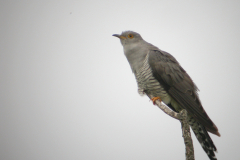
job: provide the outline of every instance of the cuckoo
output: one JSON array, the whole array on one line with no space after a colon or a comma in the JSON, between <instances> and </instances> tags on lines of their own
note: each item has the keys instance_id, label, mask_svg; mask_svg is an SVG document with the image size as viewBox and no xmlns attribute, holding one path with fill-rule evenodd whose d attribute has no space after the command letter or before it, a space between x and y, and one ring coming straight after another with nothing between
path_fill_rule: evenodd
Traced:
<instances>
[{"instance_id":1,"label":"cuckoo","mask_svg":"<svg viewBox=\"0 0 240 160\"><path fill-rule=\"evenodd\" d=\"M220 134L217 127L209 117L203 107L200 101L198 94L198 89L191 78L187 73L181 66L177 60L170 54L145 41L138 33L131 31L126 31L121 34L115 34L112 36L118 37L123 47L124 53L126 57L135 76L138 86L138 92L143 95L145 94L150 97L151 94L154 98L152 98L153 103L158 99L166 104L170 108L176 112L179 112L184 109L188 111L188 122L197 138L203 149L211 160L217 160L215 153L217 150L211 138L208 133L209 132L216 135L220 137Z\"/></svg>"}]
</instances>

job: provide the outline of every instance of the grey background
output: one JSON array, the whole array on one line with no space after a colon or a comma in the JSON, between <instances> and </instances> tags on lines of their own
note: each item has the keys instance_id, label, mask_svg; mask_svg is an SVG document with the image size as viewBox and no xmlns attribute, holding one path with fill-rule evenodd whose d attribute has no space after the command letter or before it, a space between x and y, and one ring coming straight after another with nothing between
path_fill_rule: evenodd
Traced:
<instances>
[{"instance_id":1,"label":"grey background","mask_svg":"<svg viewBox=\"0 0 240 160\"><path fill-rule=\"evenodd\" d=\"M113 34L118 34L125 30L132 30L140 33L145 40L172 54L190 75L200 89L200 98L206 111L216 124L222 136L220 138L211 134L212 138L218 149L217 158L222 159L240 159L239 148L240 148L239 101L240 88L239 81L240 73L239 69L240 37L240 1L151 1L147 0L137 1L106 1L90 0L89 1L0 1L0 8L0 151L0 160L43 160L47 159L56 160L88 160L97 159L108 160L185 159L185 150L179 122L169 117L151 103L147 97L140 97L137 92L137 87L134 76L123 53L122 47L118 39L111 36ZM193 137L196 159L208 159L194 135Z\"/></svg>"}]
</instances>

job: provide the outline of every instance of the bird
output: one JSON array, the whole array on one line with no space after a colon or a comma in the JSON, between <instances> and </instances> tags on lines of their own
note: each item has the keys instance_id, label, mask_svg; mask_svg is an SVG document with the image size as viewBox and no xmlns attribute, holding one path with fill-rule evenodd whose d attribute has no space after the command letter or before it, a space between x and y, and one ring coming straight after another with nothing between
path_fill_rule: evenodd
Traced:
<instances>
[{"instance_id":1,"label":"bird","mask_svg":"<svg viewBox=\"0 0 240 160\"><path fill-rule=\"evenodd\" d=\"M146 95L149 97L153 96L155 98L152 98L153 104L158 99L166 104L169 108L178 113L184 109L188 112L187 116L188 122L196 137L201 145L203 149L211 160L217 160L215 153L217 149L210 136L208 133L209 132L216 135L220 137L220 134L217 127L210 118L207 114L203 107L198 95L199 90L191 78L176 59L169 53L160 49L157 47L145 41L139 33L132 31L124 31L120 34L113 34L112 36L119 38L122 45L124 53L126 57L135 76L137 82L138 88L138 93L141 95Z\"/></svg>"}]
</instances>

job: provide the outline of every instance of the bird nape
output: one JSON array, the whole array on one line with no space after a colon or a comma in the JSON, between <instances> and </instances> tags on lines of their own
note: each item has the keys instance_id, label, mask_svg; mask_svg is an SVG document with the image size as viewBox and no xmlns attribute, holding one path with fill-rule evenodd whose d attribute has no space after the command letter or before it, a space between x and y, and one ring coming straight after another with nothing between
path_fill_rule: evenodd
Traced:
<instances>
[{"instance_id":1,"label":"bird nape","mask_svg":"<svg viewBox=\"0 0 240 160\"><path fill-rule=\"evenodd\" d=\"M211 119L209 117L203 107L198 96L198 89L191 78L174 57L170 54L166 52L161 50L153 45L147 42L142 38L140 34L132 31L126 31L121 34L115 34L112 36L118 37L124 49L124 53L127 59L136 78L138 86L138 90L140 94L153 95L154 97L158 97L168 106L175 111L179 112L184 109L186 109L188 113L188 122L202 147L208 156L212 160L217 160L215 153L217 150L211 138L208 133L209 132L214 134L220 136L218 129Z\"/></svg>"}]
</instances>

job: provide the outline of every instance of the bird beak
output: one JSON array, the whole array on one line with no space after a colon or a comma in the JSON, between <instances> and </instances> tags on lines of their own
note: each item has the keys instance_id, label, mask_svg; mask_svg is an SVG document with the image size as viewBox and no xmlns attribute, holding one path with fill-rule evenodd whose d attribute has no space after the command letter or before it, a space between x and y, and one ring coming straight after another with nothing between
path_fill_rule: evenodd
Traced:
<instances>
[{"instance_id":1,"label":"bird beak","mask_svg":"<svg viewBox=\"0 0 240 160\"><path fill-rule=\"evenodd\" d=\"M113 36L117 37L121 39L125 39L127 38L118 34L113 34L112 36Z\"/></svg>"}]
</instances>

